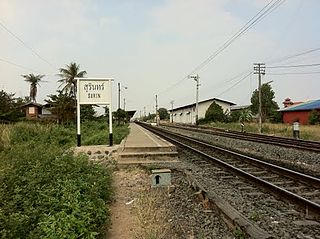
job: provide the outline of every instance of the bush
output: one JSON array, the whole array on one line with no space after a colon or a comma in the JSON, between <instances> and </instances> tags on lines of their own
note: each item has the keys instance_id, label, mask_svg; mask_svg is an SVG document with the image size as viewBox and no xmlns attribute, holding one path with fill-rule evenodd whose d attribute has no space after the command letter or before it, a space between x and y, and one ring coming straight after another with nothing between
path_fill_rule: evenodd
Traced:
<instances>
[{"instance_id":1,"label":"bush","mask_svg":"<svg viewBox=\"0 0 320 239\"><path fill-rule=\"evenodd\" d=\"M102 238L106 229L110 224L110 217L107 204L111 200L113 191L111 187L112 180L111 172L102 166L89 162L85 156L75 157L66 151L66 145L70 144L69 140L72 134L70 129L54 125L44 126L36 124L32 125L24 123L15 125L10 132L12 145L5 148L0 153L0 238ZM68 142L65 144L61 141Z\"/></svg>"},{"instance_id":2,"label":"bush","mask_svg":"<svg viewBox=\"0 0 320 239\"><path fill-rule=\"evenodd\" d=\"M309 123L312 125L316 125L314 124L320 123L320 112L319 112L316 110L312 110L309 116Z\"/></svg>"},{"instance_id":3,"label":"bush","mask_svg":"<svg viewBox=\"0 0 320 239\"><path fill-rule=\"evenodd\" d=\"M214 102L209 106L209 107L205 114L205 119L209 122L211 121L216 122L220 122L224 121L225 115L221 106Z\"/></svg>"}]
</instances>

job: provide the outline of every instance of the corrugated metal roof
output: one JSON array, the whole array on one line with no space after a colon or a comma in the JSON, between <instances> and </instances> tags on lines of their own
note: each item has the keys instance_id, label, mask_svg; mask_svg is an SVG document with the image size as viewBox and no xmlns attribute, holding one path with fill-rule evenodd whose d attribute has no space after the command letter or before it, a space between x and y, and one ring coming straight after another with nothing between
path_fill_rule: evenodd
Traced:
<instances>
[{"instance_id":1,"label":"corrugated metal roof","mask_svg":"<svg viewBox=\"0 0 320 239\"><path fill-rule=\"evenodd\" d=\"M211 99L203 100L198 102L199 104L209 101L214 100L222 102L229 104L231 105L229 106L236 105L235 103L228 101L216 98L209 98ZM195 107L196 105L197 104L194 103L190 104L178 107L173 109L173 111L177 110L191 107ZM171 112L171 108L170 110L167 111Z\"/></svg>"},{"instance_id":2,"label":"corrugated metal roof","mask_svg":"<svg viewBox=\"0 0 320 239\"><path fill-rule=\"evenodd\" d=\"M279 111L283 112L288 111L300 111L309 110L320 109L320 99L316 100L311 100L300 104L294 105L293 106L281 109Z\"/></svg>"}]
</instances>

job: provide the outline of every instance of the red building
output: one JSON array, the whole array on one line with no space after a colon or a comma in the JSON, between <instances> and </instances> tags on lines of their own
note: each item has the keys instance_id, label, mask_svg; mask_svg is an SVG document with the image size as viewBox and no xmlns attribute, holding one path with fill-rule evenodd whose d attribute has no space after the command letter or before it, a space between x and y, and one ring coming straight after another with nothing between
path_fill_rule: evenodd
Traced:
<instances>
[{"instance_id":1,"label":"red building","mask_svg":"<svg viewBox=\"0 0 320 239\"><path fill-rule=\"evenodd\" d=\"M305 102L293 102L288 98L282 103L284 104L284 108L279 110L282 114L282 119L284 123L292 124L293 122L297 122L297 121L301 124L308 124L309 122L309 116L312 110L316 110L320 113L320 99L318 100L313 100Z\"/></svg>"}]
</instances>

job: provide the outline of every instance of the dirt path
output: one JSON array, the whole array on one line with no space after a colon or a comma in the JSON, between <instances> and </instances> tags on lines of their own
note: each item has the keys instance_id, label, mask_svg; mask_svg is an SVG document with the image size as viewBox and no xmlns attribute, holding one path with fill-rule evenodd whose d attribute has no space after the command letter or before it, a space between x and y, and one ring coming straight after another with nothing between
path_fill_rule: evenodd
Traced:
<instances>
[{"instance_id":1,"label":"dirt path","mask_svg":"<svg viewBox=\"0 0 320 239\"><path fill-rule=\"evenodd\" d=\"M126 170L122 169L114 172L115 201L111 206L112 222L112 228L108 231L107 236L108 239L133 239L135 232L135 221L134 216L132 211L133 209L134 203L142 190L146 188L146 180L147 176L142 170L134 169Z\"/></svg>"}]
</instances>

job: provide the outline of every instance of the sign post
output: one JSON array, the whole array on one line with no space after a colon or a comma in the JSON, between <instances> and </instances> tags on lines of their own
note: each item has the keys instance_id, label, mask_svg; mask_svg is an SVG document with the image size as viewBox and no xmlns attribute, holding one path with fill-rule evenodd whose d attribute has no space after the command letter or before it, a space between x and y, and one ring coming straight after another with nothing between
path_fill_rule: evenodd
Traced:
<instances>
[{"instance_id":1,"label":"sign post","mask_svg":"<svg viewBox=\"0 0 320 239\"><path fill-rule=\"evenodd\" d=\"M88 104L105 105L109 105L109 143L111 147L113 144L112 120L112 84L113 78L75 78L77 81L77 147L81 146L81 138L80 115L80 108L81 104Z\"/></svg>"}]
</instances>

